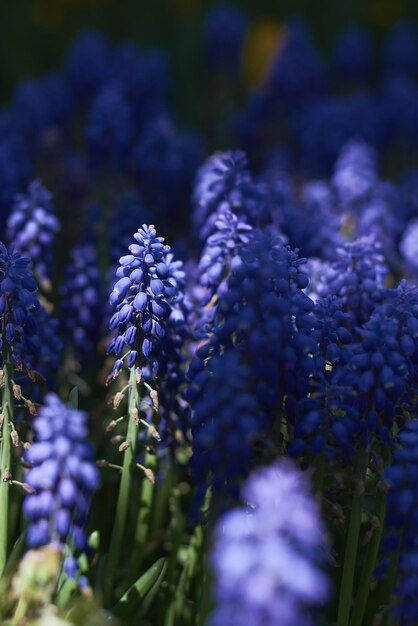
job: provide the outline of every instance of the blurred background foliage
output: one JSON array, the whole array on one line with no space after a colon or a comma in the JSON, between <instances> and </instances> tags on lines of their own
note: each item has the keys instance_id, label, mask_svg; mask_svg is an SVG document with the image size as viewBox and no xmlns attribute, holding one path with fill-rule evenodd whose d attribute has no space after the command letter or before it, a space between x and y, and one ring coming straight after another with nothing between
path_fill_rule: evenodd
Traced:
<instances>
[{"instance_id":1,"label":"blurred background foliage","mask_svg":"<svg viewBox=\"0 0 418 626\"><path fill-rule=\"evenodd\" d=\"M204 77L202 73L202 25L208 10L213 3L208 0L1 0L0 6L0 103L4 104L8 101L15 85L22 78L41 75L46 71L58 67L76 33L85 28L97 28L115 41L128 40L134 41L142 48L164 47L169 53L175 80L175 96L181 122L199 127L205 121L200 114ZM244 81L250 87L260 81L285 29L286 21L293 16L303 17L308 21L316 44L323 54L327 55L341 29L348 25L355 24L367 27L379 44L392 24L405 17L418 21L418 2L414 0L242 0L234 3L245 11L251 24L244 49L241 68Z\"/></svg>"}]
</instances>

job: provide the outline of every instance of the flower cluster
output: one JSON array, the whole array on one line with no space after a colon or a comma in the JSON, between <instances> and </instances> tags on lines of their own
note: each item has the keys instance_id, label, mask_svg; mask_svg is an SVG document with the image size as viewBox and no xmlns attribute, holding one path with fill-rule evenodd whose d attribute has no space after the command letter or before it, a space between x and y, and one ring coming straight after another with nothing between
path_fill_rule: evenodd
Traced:
<instances>
[{"instance_id":1,"label":"flower cluster","mask_svg":"<svg viewBox=\"0 0 418 626\"><path fill-rule=\"evenodd\" d=\"M34 422L35 440L25 454L25 461L32 466L26 475L25 482L33 492L25 497L24 511L29 523L27 534L27 542L30 547L38 547L55 541L61 544L67 543L73 547L74 552L83 552L86 548L86 537L84 529L89 508L89 502L99 485L98 471L93 462L93 452L91 446L86 440L88 434L86 413L68 408L55 394L48 394L45 398L44 404Z\"/></svg>"},{"instance_id":2,"label":"flower cluster","mask_svg":"<svg viewBox=\"0 0 418 626\"><path fill-rule=\"evenodd\" d=\"M84 244L74 247L70 256L71 260L65 270L64 280L61 287L61 304L64 336L66 344L81 361L91 359L94 355L100 332L100 321L103 314L103 308L101 298L101 276L94 247L90 244Z\"/></svg>"},{"instance_id":3,"label":"flower cluster","mask_svg":"<svg viewBox=\"0 0 418 626\"><path fill-rule=\"evenodd\" d=\"M366 29L356 26L349 26L341 32L334 46L332 57L332 63L335 70L337 80L352 81L360 84L364 81L369 78L375 61L372 39Z\"/></svg>"},{"instance_id":4,"label":"flower cluster","mask_svg":"<svg viewBox=\"0 0 418 626\"><path fill-rule=\"evenodd\" d=\"M126 356L128 367L150 365L153 372L158 366L157 358L162 339L165 335L167 322L170 315L172 303L178 298L178 274L181 270L170 254L170 246L163 244L164 238L158 237L154 225L144 225L134 235L135 243L129 246L130 254L120 257L120 265L116 273L118 279L110 296L110 303L116 310L110 321L110 329L118 329L118 334L109 344L108 353L117 355L117 359L113 368L113 376L117 376L123 366ZM124 350L128 351L122 355Z\"/></svg>"},{"instance_id":5,"label":"flower cluster","mask_svg":"<svg viewBox=\"0 0 418 626\"><path fill-rule=\"evenodd\" d=\"M63 342L60 335L60 324L58 318L51 312L41 305L34 314L36 326L36 335L33 336L31 342L33 350L33 354L29 356L30 361L32 368L46 380L48 390L54 389L58 373L63 361Z\"/></svg>"},{"instance_id":6,"label":"flower cluster","mask_svg":"<svg viewBox=\"0 0 418 626\"><path fill-rule=\"evenodd\" d=\"M360 238L339 248L337 252L338 257L332 264L332 273L327 275L326 291L339 297L343 303L345 311L350 315L350 324L353 329L367 321L374 309L381 299L385 276L387 272L380 246L373 236Z\"/></svg>"},{"instance_id":7,"label":"flower cluster","mask_svg":"<svg viewBox=\"0 0 418 626\"><path fill-rule=\"evenodd\" d=\"M199 137L192 133L180 133L176 128L172 120L166 115L157 118L150 123L135 148L133 158L135 171L143 197L147 205L164 216L169 226L174 228L180 216L180 211L187 215L190 204L190 198L194 174L201 160L203 153L202 145ZM164 179L164 185L160 184Z\"/></svg>"},{"instance_id":8,"label":"flower cluster","mask_svg":"<svg viewBox=\"0 0 418 626\"><path fill-rule=\"evenodd\" d=\"M93 102L86 128L86 140L94 164L101 165L113 160L118 167L126 156L127 149L132 139L133 129L132 113L128 104L125 100L122 91L117 86L111 84L105 86Z\"/></svg>"},{"instance_id":9,"label":"flower cluster","mask_svg":"<svg viewBox=\"0 0 418 626\"><path fill-rule=\"evenodd\" d=\"M386 551L390 552L398 550L400 555L397 571L397 585L394 591L396 605L394 610L396 618L402 626L413 626L418 620L418 604L417 600L418 582L418 575L417 556L418 552L417 529L418 495L416 485L418 441L418 421L415 417L407 424L398 436L399 446L395 451L392 464L386 471L385 477L389 485L389 489L387 501L387 526L392 529L392 533L386 542Z\"/></svg>"},{"instance_id":10,"label":"flower cluster","mask_svg":"<svg viewBox=\"0 0 418 626\"><path fill-rule=\"evenodd\" d=\"M20 194L16 196L14 205L7 224L7 239L17 250L29 255L33 263L34 271L42 284L51 279L50 272L51 268L52 250L55 240L56 234L59 229L59 222L54 212L51 195L39 180L34 180L29 185L27 194Z\"/></svg>"},{"instance_id":11,"label":"flower cluster","mask_svg":"<svg viewBox=\"0 0 418 626\"><path fill-rule=\"evenodd\" d=\"M363 142L350 141L343 149L335 165L334 172L332 181L338 197L340 205L343 209L355 205L360 202L365 200L372 191L377 182L377 178L376 155L372 148Z\"/></svg>"},{"instance_id":12,"label":"flower cluster","mask_svg":"<svg viewBox=\"0 0 418 626\"><path fill-rule=\"evenodd\" d=\"M39 302L36 295L37 285L30 268L30 259L17 252L9 251L4 244L0 242L0 313L1 329L0 350L11 349L13 358L17 366L21 368L23 366L22 359L27 354L32 352L29 346L32 338L36 331L36 326L33 314L39 309Z\"/></svg>"},{"instance_id":13,"label":"flower cluster","mask_svg":"<svg viewBox=\"0 0 418 626\"><path fill-rule=\"evenodd\" d=\"M208 368L199 367L200 361L195 362L193 372L193 385L189 390L188 398L193 408L192 430L193 438L193 448L192 467L203 495L207 482L212 483L215 492L220 492L226 488L233 497L238 495L239 479L247 473L253 454L253 446L263 427L257 417L259 410L256 397L250 392L251 380L249 368L242 362L242 356L238 349L229 349L221 357L212 357Z\"/></svg>"},{"instance_id":14,"label":"flower cluster","mask_svg":"<svg viewBox=\"0 0 418 626\"><path fill-rule=\"evenodd\" d=\"M193 435L194 463L200 479L204 475L220 488L228 476L231 483L248 470L248 462L241 463L243 456L251 458L251 448L256 435L269 434L275 429L285 403L287 411L291 413L297 398L307 392L308 379L314 364L311 354L316 352L316 344L308 334L314 320L310 313L313 303L302 291L309 281L299 268L304 262L271 231L256 231L242 251L242 261L234 268L218 305L218 314L212 335L206 345L198 350L191 364L189 374L191 385L189 397L193 411ZM231 414L242 415L240 401L237 397L239 387L248 407L252 407L252 419L235 422ZM229 366L226 358L246 366L239 376L236 368ZM214 400L225 393L225 407L215 408ZM231 464L229 475L224 470L224 458ZM246 392L250 388L255 397L251 404ZM213 449L215 439L208 438L207 432L212 432L218 443ZM233 436L224 436L232 428ZM220 454L221 445L225 452Z\"/></svg>"},{"instance_id":15,"label":"flower cluster","mask_svg":"<svg viewBox=\"0 0 418 626\"><path fill-rule=\"evenodd\" d=\"M336 37L328 58L320 56L305 22L251 24L240 7L220 1L199 18L202 40L203 97L193 82L184 90L186 107L177 113L168 54L160 50L142 51L132 41L113 44L92 30L78 36L59 71L21 81L0 116L0 222L11 249L0 243L1 459L0 502L0 574L10 568L11 543L23 533L19 489L24 488L29 548L53 543L66 555L65 571L78 579L77 567L88 570L85 519L99 480L87 438L87 416L46 392L59 386L75 406L77 397L105 420L110 439L103 442L101 420L95 419L92 440L104 456L99 462L105 486L95 502L95 524L89 547L100 545L95 583L104 605L129 622L191 624L206 601L205 549L214 539L214 607L210 624L311 625L330 590L322 569L326 547L317 505L302 474L283 457L293 457L311 477L330 534L334 537L336 596L320 623L357 624L380 620L376 612L396 599L395 620L408 626L417 622L416 480L418 367L418 170L413 168L418 152L418 74L416 26L401 21L378 50L368 30L350 26ZM140 608L129 590L134 580L149 581L158 576ZM77 586L61 573L56 594L60 607ZM101 382L104 370L115 380L122 369L111 401ZM196 516L214 522L192 529L186 518L194 503ZM376 578L376 564L391 560L386 579ZM185 124L191 111L203 122L200 132ZM191 2L173 2L173 15L189 12ZM31 467L24 483L15 468L22 459ZM20 600L11 620L17 622L25 604ZM170 233L173 251L156 232ZM109 359L103 354L101 336L107 336ZM133 546L122 539L136 528ZM112 279L109 305L105 306L109 275ZM161 552L168 548L167 578ZM104 508L118 501L115 517ZM10 618L0 604L0 623ZM234 510L241 491L245 506ZM33 273L41 286L40 305ZM393 586L398 559L398 586Z\"/></svg>"},{"instance_id":16,"label":"flower cluster","mask_svg":"<svg viewBox=\"0 0 418 626\"><path fill-rule=\"evenodd\" d=\"M204 37L206 62L209 68L213 71L225 70L236 71L239 66L240 55L244 40L247 28L247 21L242 11L235 5L228 3L215 4L206 19Z\"/></svg>"},{"instance_id":17,"label":"flower cluster","mask_svg":"<svg viewBox=\"0 0 418 626\"><path fill-rule=\"evenodd\" d=\"M215 588L215 608L209 620L211 626L229 625L236 626L247 621L252 624L295 626L307 626L312 624L313 611L325 603L330 593L330 585L322 569L327 550L323 525L320 519L318 505L309 492L309 486L304 475L288 462L283 461L270 467L261 469L254 473L243 488L242 499L248 506L233 510L223 515L217 524L212 559L216 577Z\"/></svg>"},{"instance_id":18,"label":"flower cluster","mask_svg":"<svg viewBox=\"0 0 418 626\"><path fill-rule=\"evenodd\" d=\"M215 153L199 169L193 196L195 208L194 213L195 227L201 239L205 239L210 232L217 215L217 211L228 209L238 216L245 214L246 210L248 192L252 182L251 175L247 167L246 155L241 151Z\"/></svg>"}]
</instances>

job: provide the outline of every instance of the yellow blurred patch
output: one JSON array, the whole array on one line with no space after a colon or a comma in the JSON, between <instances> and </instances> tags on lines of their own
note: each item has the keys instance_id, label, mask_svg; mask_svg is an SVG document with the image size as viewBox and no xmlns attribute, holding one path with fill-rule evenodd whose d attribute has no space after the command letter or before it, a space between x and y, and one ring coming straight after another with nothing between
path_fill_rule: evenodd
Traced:
<instances>
[{"instance_id":1,"label":"yellow blurred patch","mask_svg":"<svg viewBox=\"0 0 418 626\"><path fill-rule=\"evenodd\" d=\"M374 26L389 26L398 20L402 14L402 3L398 0L371 0L370 7L370 20Z\"/></svg>"},{"instance_id":2,"label":"yellow blurred patch","mask_svg":"<svg viewBox=\"0 0 418 626\"><path fill-rule=\"evenodd\" d=\"M243 48L241 63L243 77L246 84L250 87L256 87L263 83L269 72L272 62L280 52L287 37L287 25L277 20L269 19L263 19L252 25L248 33Z\"/></svg>"}]
</instances>

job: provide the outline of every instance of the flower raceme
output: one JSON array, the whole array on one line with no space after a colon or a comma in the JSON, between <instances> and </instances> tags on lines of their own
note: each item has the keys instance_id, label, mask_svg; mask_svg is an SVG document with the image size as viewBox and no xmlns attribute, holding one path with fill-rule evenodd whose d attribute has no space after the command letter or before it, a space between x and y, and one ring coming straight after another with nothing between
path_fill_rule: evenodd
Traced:
<instances>
[{"instance_id":1,"label":"flower raceme","mask_svg":"<svg viewBox=\"0 0 418 626\"><path fill-rule=\"evenodd\" d=\"M51 254L57 232L60 226L52 203L52 196L39 180L35 180L30 183L26 194L18 194L7 224L7 237L16 249L30 256L35 272L41 281L48 281L51 264Z\"/></svg>"},{"instance_id":2,"label":"flower raceme","mask_svg":"<svg viewBox=\"0 0 418 626\"><path fill-rule=\"evenodd\" d=\"M234 151L216 153L206 160L198 171L193 196L195 208L193 217L196 229L200 239L206 239L207 235L212 232L214 222L217 218L218 210L228 210L239 216L246 213L249 191L252 185L252 178L247 166L247 160L244 152L238 150Z\"/></svg>"},{"instance_id":3,"label":"flower raceme","mask_svg":"<svg viewBox=\"0 0 418 626\"><path fill-rule=\"evenodd\" d=\"M27 537L27 542L30 547L37 547L56 541L61 544L67 543L74 548L75 553L86 550L86 538L84 529L89 507L89 500L99 486L98 471L93 462L93 454L91 446L86 440L88 434L86 413L67 407L55 394L50 393L45 398L45 402L34 422L35 440L25 454L25 461L32 466L26 476L26 483L34 491L25 498L24 510L29 522Z\"/></svg>"},{"instance_id":4,"label":"flower raceme","mask_svg":"<svg viewBox=\"0 0 418 626\"><path fill-rule=\"evenodd\" d=\"M395 600L394 615L402 626L412 626L416 624L418 619L418 602L417 598L418 584L418 543L417 539L418 509L418 496L416 484L418 467L417 461L418 441L418 420L414 418L408 422L400 432L398 438L399 447L395 450L392 465L387 468L385 478L389 484L386 525L393 531L386 537L386 552L399 551L399 560L397 570L397 584L394 591Z\"/></svg>"},{"instance_id":5,"label":"flower raceme","mask_svg":"<svg viewBox=\"0 0 418 626\"><path fill-rule=\"evenodd\" d=\"M267 626L311 626L312 611L325 603L329 595L329 582L321 569L326 548L324 530L319 514L319 507L309 492L309 488L304 476L288 461L282 461L270 467L261 469L250 477L243 489L242 496L247 506L230 511L222 516L216 527L212 559L216 576L215 591L215 608L209 620L210 626L224 625L237 626L245 623Z\"/></svg>"},{"instance_id":6,"label":"flower raceme","mask_svg":"<svg viewBox=\"0 0 418 626\"><path fill-rule=\"evenodd\" d=\"M151 370L156 373L158 366L158 357L166 331L173 304L179 297L179 288L185 276L178 261L173 261L170 246L164 244L164 238L158 237L154 225L143 225L134 235L135 243L128 247L131 253L120 258L120 265L116 273L118 279L110 296L110 305L117 309L110 321L110 329L118 329L118 335L110 341L108 354L114 354L118 357L113 368L113 377L116 377L123 366L126 358L128 367L151 365ZM126 347L128 352L122 355Z\"/></svg>"},{"instance_id":7,"label":"flower raceme","mask_svg":"<svg viewBox=\"0 0 418 626\"><path fill-rule=\"evenodd\" d=\"M36 295L37 285L30 268L30 259L16 251L9 251L4 244L0 242L0 316L1 328L0 349L4 348L4 339L11 349L14 362L18 367L22 367L22 356L33 351L28 345L31 337L36 333L36 325L32 314L39 309L39 302Z\"/></svg>"},{"instance_id":8,"label":"flower raceme","mask_svg":"<svg viewBox=\"0 0 418 626\"><path fill-rule=\"evenodd\" d=\"M60 290L62 299L61 304L63 315L63 322L62 322L66 345L71 348L80 361L87 361L93 357L99 337L100 322L102 309L101 294L101 277L96 253L92 244L82 244L74 247L70 253L71 262L66 266L64 280Z\"/></svg>"},{"instance_id":9,"label":"flower raceme","mask_svg":"<svg viewBox=\"0 0 418 626\"><path fill-rule=\"evenodd\" d=\"M254 443L258 438L267 440L285 408L289 416L293 411L298 398L307 392L309 376L315 364L312 355L317 352L316 338L309 337L315 320L311 314L313 302L302 292L309 280L302 270L304 259L299 259L297 253L283 244L282 239L269 229L255 229L252 238L241 250L242 261L233 268L225 290L219 301L218 311L212 333L206 344L198 349L190 365L188 376L190 381L188 396L194 415L192 420L193 442L193 454L192 466L199 483L210 481L216 490L222 490L226 485L230 493L248 471L249 461L255 453Z\"/></svg>"}]
</instances>

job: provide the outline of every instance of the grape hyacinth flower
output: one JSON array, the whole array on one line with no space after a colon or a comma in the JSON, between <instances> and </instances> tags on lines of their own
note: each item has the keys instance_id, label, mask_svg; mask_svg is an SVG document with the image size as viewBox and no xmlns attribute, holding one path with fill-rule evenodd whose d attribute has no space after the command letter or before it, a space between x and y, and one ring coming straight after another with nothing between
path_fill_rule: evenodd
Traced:
<instances>
[{"instance_id":1,"label":"grape hyacinth flower","mask_svg":"<svg viewBox=\"0 0 418 626\"><path fill-rule=\"evenodd\" d=\"M139 65L127 73L126 58L124 62L124 72L118 71L116 79L123 79L123 88L129 99L135 112L134 120L136 133L141 136L151 121L160 116L170 114L172 110L170 99L173 85L169 58L168 54L158 49L152 49L141 53ZM118 61L115 54L112 61Z\"/></svg>"},{"instance_id":2,"label":"grape hyacinth flower","mask_svg":"<svg viewBox=\"0 0 418 626\"><path fill-rule=\"evenodd\" d=\"M388 126L392 149L414 152L416 148L416 144L418 140L418 115L417 111L418 103L418 84L412 77L404 75L395 74L384 77L382 84L382 102L381 106L386 122Z\"/></svg>"},{"instance_id":3,"label":"grape hyacinth flower","mask_svg":"<svg viewBox=\"0 0 418 626\"><path fill-rule=\"evenodd\" d=\"M342 97L329 97L313 102L309 108L304 108L295 120L293 127L295 138L299 146L303 168L311 175L317 177L328 176L332 169L344 145L352 139L361 139L374 146L380 146L383 141L383 131L381 115L377 115L378 107L378 102L370 93L361 91Z\"/></svg>"},{"instance_id":4,"label":"grape hyacinth flower","mask_svg":"<svg viewBox=\"0 0 418 626\"><path fill-rule=\"evenodd\" d=\"M0 350L4 349L4 339L11 350L13 360L18 368L23 368L22 357L32 351L28 345L36 330L36 326L33 315L39 308L39 302L35 293L37 289L37 283L30 268L30 259L19 252L8 251L5 245L0 242L0 316L1 327Z\"/></svg>"},{"instance_id":5,"label":"grape hyacinth flower","mask_svg":"<svg viewBox=\"0 0 418 626\"><path fill-rule=\"evenodd\" d=\"M404 411L414 411L417 391L416 374L418 367L418 289L404 279L396 289L382 289L382 304L378 305L369 319L359 331L360 337L358 343L352 346L352 355L347 361L347 366L336 370L332 378L333 384L344 384L352 388L356 393L357 419L345 420L344 428L341 433L345 439L361 439L366 445L374 438L388 445L393 444L393 428L395 421L400 427L404 424Z\"/></svg>"},{"instance_id":6,"label":"grape hyacinth flower","mask_svg":"<svg viewBox=\"0 0 418 626\"><path fill-rule=\"evenodd\" d=\"M374 47L373 42L367 30L357 26L351 26L344 29L340 34L335 44L332 56L333 65L337 75L336 78L339 82L350 80L356 82L361 82L369 78L374 65Z\"/></svg>"},{"instance_id":7,"label":"grape hyacinth flower","mask_svg":"<svg viewBox=\"0 0 418 626\"><path fill-rule=\"evenodd\" d=\"M88 441L87 417L84 412L70 408L61 401L57 395L50 393L45 398L44 404L34 422L35 440L25 453L25 461L32 466L26 474L25 482L33 492L25 496L24 511L28 521L27 542L30 547L37 547L54 542L63 545L67 543L73 554L86 551L87 543L84 527L87 519L90 500L99 486L99 478L98 471L94 463L92 447ZM73 557L70 557L64 566L70 574L74 568Z\"/></svg>"},{"instance_id":8,"label":"grape hyacinth flower","mask_svg":"<svg viewBox=\"0 0 418 626\"><path fill-rule=\"evenodd\" d=\"M4 572L9 553L9 525L11 521L9 513L10 480L5 477L12 476L12 444L19 445L14 428L14 412L15 398L22 395L16 391L14 374L16 370L31 370L31 366L26 356L37 350L31 340L36 332L34 317L40 305L36 295L37 283L34 279L30 267L30 258L22 256L19 252L8 251L4 244L0 242L0 350L2 373L2 418L0 426L2 441L0 471L2 478L0 482L0 576ZM26 406L30 407L29 400L24 400Z\"/></svg>"},{"instance_id":9,"label":"grape hyacinth flower","mask_svg":"<svg viewBox=\"0 0 418 626\"><path fill-rule=\"evenodd\" d=\"M129 103L118 85L111 84L106 86L101 90L93 101L89 113L85 132L89 153L94 166L98 166L112 164L118 168L126 165L133 133L133 115Z\"/></svg>"},{"instance_id":10,"label":"grape hyacinth flower","mask_svg":"<svg viewBox=\"0 0 418 626\"><path fill-rule=\"evenodd\" d=\"M253 386L261 404L264 424L271 426L280 411L285 395L288 412L293 398L305 394L308 376L312 373L313 361L310 355L316 351L316 343L309 335L315 321L310 314L314 303L301 291L308 285L308 276L303 272L304 258L298 258L298 253L285 245L279 235L270 229L257 229L241 253L242 261L231 274L227 289L219 303L219 319L210 342L217 351L226 346L239 342L246 361L250 366Z\"/></svg>"},{"instance_id":11,"label":"grape hyacinth flower","mask_svg":"<svg viewBox=\"0 0 418 626\"><path fill-rule=\"evenodd\" d=\"M193 439L193 447L192 468L199 485L201 494L205 492L207 486L210 481L216 494L221 493L225 488L230 496L237 497L240 479L248 473L249 464L253 454L254 442L261 432L262 423L257 418L259 410L256 397L249 392L251 381L250 370L243 362L242 355L238 349L229 349L221 356L212 358L207 369L199 368L200 362L194 361L193 384L188 391L188 397L193 409L192 427Z\"/></svg>"},{"instance_id":12,"label":"grape hyacinth flower","mask_svg":"<svg viewBox=\"0 0 418 626\"><path fill-rule=\"evenodd\" d=\"M344 146L335 165L332 182L337 194L340 204L343 209L351 208L362 200L364 200L370 195L378 180L377 171L376 154L372 147L364 142L358 141L351 141Z\"/></svg>"},{"instance_id":13,"label":"grape hyacinth flower","mask_svg":"<svg viewBox=\"0 0 418 626\"><path fill-rule=\"evenodd\" d=\"M332 258L335 253L335 248L343 243L340 231L342 219L335 211L335 202L330 188L324 181L310 181L303 186L301 202L285 202L281 210L283 231L288 236L290 245L299 249L303 255L310 257L313 255L328 259Z\"/></svg>"},{"instance_id":14,"label":"grape hyacinth flower","mask_svg":"<svg viewBox=\"0 0 418 626\"><path fill-rule=\"evenodd\" d=\"M53 389L55 385L57 374L62 364L63 348L63 343L60 334L60 325L59 321L51 312L42 305L37 310L34 315L36 326L36 335L32 338L33 354L32 358L30 359L31 365L46 381L48 389Z\"/></svg>"},{"instance_id":15,"label":"grape hyacinth flower","mask_svg":"<svg viewBox=\"0 0 418 626\"><path fill-rule=\"evenodd\" d=\"M306 23L301 20L295 20L289 24L284 41L283 47L278 47L277 55L272 64L264 88L266 93L274 102L277 111L287 114L293 113L295 109L302 107L322 94L325 82L325 74L323 61L315 48L312 38Z\"/></svg>"},{"instance_id":16,"label":"grape hyacinth flower","mask_svg":"<svg viewBox=\"0 0 418 626\"><path fill-rule=\"evenodd\" d=\"M75 246L71 252L71 262L67 265L63 283L61 287L63 329L64 329L66 345L73 351L75 357L83 361L93 358L99 338L103 308L101 300L101 294L102 281L95 250L93 244L84 244Z\"/></svg>"},{"instance_id":17,"label":"grape hyacinth flower","mask_svg":"<svg viewBox=\"0 0 418 626\"><path fill-rule=\"evenodd\" d=\"M332 272L327 273L327 293L338 296L342 300L345 310L350 316L350 330L362 325L368 320L376 305L381 301L385 278L387 271L378 241L372 236L364 236L337 249L337 258L331 265Z\"/></svg>"},{"instance_id":18,"label":"grape hyacinth flower","mask_svg":"<svg viewBox=\"0 0 418 626\"><path fill-rule=\"evenodd\" d=\"M0 144L0 206L1 214L0 229L1 237L4 237L6 230L6 222L14 196L26 179L28 172L25 170L31 168L27 162L28 168L24 167L28 159L26 150L24 149L22 154L22 141L16 140L1 139Z\"/></svg>"},{"instance_id":19,"label":"grape hyacinth flower","mask_svg":"<svg viewBox=\"0 0 418 626\"><path fill-rule=\"evenodd\" d=\"M418 219L413 219L408 223L399 246L401 254L406 264L406 269L411 273L414 278L416 278L418 273Z\"/></svg>"},{"instance_id":20,"label":"grape hyacinth flower","mask_svg":"<svg viewBox=\"0 0 418 626\"><path fill-rule=\"evenodd\" d=\"M242 498L247 506L230 511L223 515L217 524L212 557L215 579L214 597L215 607L209 619L209 626L241 626L244 622L256 626L313 626L313 612L325 604L330 594L330 584L323 570L328 548L317 502L310 493L307 478L288 461L281 461L268 468L260 469L250 477L242 491Z\"/></svg>"},{"instance_id":21,"label":"grape hyacinth flower","mask_svg":"<svg viewBox=\"0 0 418 626\"><path fill-rule=\"evenodd\" d=\"M50 122L48 112L48 102L44 91L39 80L30 78L24 80L19 83L15 91L11 105L10 110L13 117L13 124L27 141L27 148L35 149L42 135L46 130Z\"/></svg>"},{"instance_id":22,"label":"grape hyacinth flower","mask_svg":"<svg viewBox=\"0 0 418 626\"><path fill-rule=\"evenodd\" d=\"M209 327L213 325L216 312L217 301L227 290L227 282L232 270L237 269L242 262L240 255L242 246L248 243L251 237L252 227L233 213L228 209L224 209L217 212L212 234L208 237L199 262L199 284L203 290L199 302L198 317L195 327L197 334L201 331L205 334L205 328L209 323ZM216 301L212 300L217 296Z\"/></svg>"},{"instance_id":23,"label":"grape hyacinth flower","mask_svg":"<svg viewBox=\"0 0 418 626\"><path fill-rule=\"evenodd\" d=\"M172 223L177 224L182 207L188 211L194 177L202 156L203 151L199 137L192 133L179 133L170 117L165 115L153 119L148 125L144 131L139 142L134 151L134 167L137 177L140 190L146 205L161 213L165 219Z\"/></svg>"},{"instance_id":24,"label":"grape hyacinth flower","mask_svg":"<svg viewBox=\"0 0 418 626\"><path fill-rule=\"evenodd\" d=\"M214 226L216 230L207 239L205 248L200 259L199 268L202 273L200 280L202 285L209 288L209 300L217 291L220 296L222 292L222 284L225 283L225 271L228 275L227 267L235 265L237 268L241 261L239 255L240 248L250 240L251 236L252 227L239 218L229 210L226 210L218 213Z\"/></svg>"},{"instance_id":25,"label":"grape hyacinth flower","mask_svg":"<svg viewBox=\"0 0 418 626\"><path fill-rule=\"evenodd\" d=\"M387 69L395 74L403 74L416 75L418 71L418 32L415 24L411 21L404 20L394 25L387 39L385 49L385 60Z\"/></svg>"},{"instance_id":26,"label":"grape hyacinth flower","mask_svg":"<svg viewBox=\"0 0 418 626\"><path fill-rule=\"evenodd\" d=\"M179 349L176 340L169 335L175 326L175 320L182 308L178 305L182 299L181 292L185 277L181 262L174 260L170 246L164 244L164 238L158 236L154 226L144 224L134 235L135 243L129 246L130 253L120 258L120 265L116 273L117 280L109 299L110 305L116 310L109 323L111 330L117 329L118 335L111 340L107 351L117 357L108 381L117 377L125 362L130 370L128 388L130 415L127 432L129 453L125 454L118 500L118 523L114 524L107 563L104 596L108 599L112 594L116 566L122 547L120 529L125 525L128 511L126 495L135 464L135 455L140 423L137 410L143 411L144 407L139 396L139 384L148 389L152 407L158 412L158 396L153 388L157 374L160 382L160 374L170 376L172 371L165 362ZM156 459L146 451L143 466L154 465ZM141 557L136 549L133 558L137 561Z\"/></svg>"},{"instance_id":27,"label":"grape hyacinth flower","mask_svg":"<svg viewBox=\"0 0 418 626\"><path fill-rule=\"evenodd\" d=\"M208 68L213 71L225 70L226 69L234 72L239 70L239 66L240 56L248 25L247 20L240 8L233 4L222 2L214 5L209 12L205 20L204 31L205 57Z\"/></svg>"},{"instance_id":28,"label":"grape hyacinth flower","mask_svg":"<svg viewBox=\"0 0 418 626\"><path fill-rule=\"evenodd\" d=\"M300 395L305 396L308 390L308 380L315 364L311 355L317 352L317 342L309 336L315 319L310 314L314 303L301 291L308 284L308 277L300 270L305 260L297 258L297 253L285 246L277 234L267 229L254 231L253 237L242 249L242 262L232 270L227 289L219 301L217 318L207 343L200 347L191 363L188 376L191 382L188 399L194 412L192 420L194 458L192 462L200 485L203 480L213 481L219 491L226 483L229 491L248 470L249 464L245 459L252 458L255 438L270 438L285 407L289 416ZM240 421L243 410L238 396L246 397L244 406L251 407L247 418ZM242 370L233 365L232 351L236 364L242 364ZM230 473L224 471L226 463ZM219 397L226 398L218 403Z\"/></svg>"},{"instance_id":29,"label":"grape hyacinth flower","mask_svg":"<svg viewBox=\"0 0 418 626\"><path fill-rule=\"evenodd\" d=\"M135 243L129 246L130 254L120 257L120 265L116 273L117 281L110 296L110 304L116 311L110 321L110 330L118 329L118 335L110 341L108 354L115 354L117 358L113 368L113 377L116 377L123 366L126 358L128 367L149 365L153 376L157 372L162 340L166 333L167 321L172 310L172 306L179 296L179 285L185 277L178 263L172 260L170 246L163 244L164 238L158 237L154 225L143 225L134 235ZM126 348L126 353L122 354Z\"/></svg>"},{"instance_id":30,"label":"grape hyacinth flower","mask_svg":"<svg viewBox=\"0 0 418 626\"><path fill-rule=\"evenodd\" d=\"M26 254L31 258L35 274L39 277L41 284L48 289L50 278L50 270L52 263L52 251L57 233L60 227L52 201L52 196L39 180L35 180L30 183L26 194L16 194L14 206L7 223L7 237L16 249Z\"/></svg>"},{"instance_id":31,"label":"grape hyacinth flower","mask_svg":"<svg viewBox=\"0 0 418 626\"><path fill-rule=\"evenodd\" d=\"M398 243L404 229L404 223L402 218L399 214L398 206L400 201L398 191L394 185L386 182L378 182L370 198L361 204L355 223L354 238L361 236L365 233L372 233L375 238L379 243L386 262L392 270L396 272L399 261ZM352 216L347 215L349 221Z\"/></svg>"},{"instance_id":32,"label":"grape hyacinth flower","mask_svg":"<svg viewBox=\"0 0 418 626\"><path fill-rule=\"evenodd\" d=\"M108 73L109 55L108 43L99 32L92 30L86 30L78 35L71 47L66 59L65 68L72 87L81 100L88 98L98 91L100 87L103 83Z\"/></svg>"},{"instance_id":33,"label":"grape hyacinth flower","mask_svg":"<svg viewBox=\"0 0 418 626\"><path fill-rule=\"evenodd\" d=\"M402 175L399 188L398 189L398 195L399 205L397 208L401 218L405 223L414 218L418 217L418 169L409 169Z\"/></svg>"},{"instance_id":34,"label":"grape hyacinth flower","mask_svg":"<svg viewBox=\"0 0 418 626\"><path fill-rule=\"evenodd\" d=\"M417 536L418 514L418 493L417 488L418 460L418 420L414 418L408 422L398 435L399 446L395 451L392 464L386 470L385 477L390 486L387 497L387 508L386 525L392 531L386 540L385 553L399 551L399 560L397 566L397 583L394 590L395 602L394 615L400 626L415 626L418 620L418 541Z\"/></svg>"},{"instance_id":35,"label":"grape hyacinth flower","mask_svg":"<svg viewBox=\"0 0 418 626\"><path fill-rule=\"evenodd\" d=\"M245 213L245 203L248 190L252 183L252 178L247 166L247 160L244 152L238 150L234 151L216 153L209 157L197 172L196 182L193 194L194 210L193 217L196 229L201 239L205 239L210 232L218 210L227 209L238 215Z\"/></svg>"}]
</instances>

